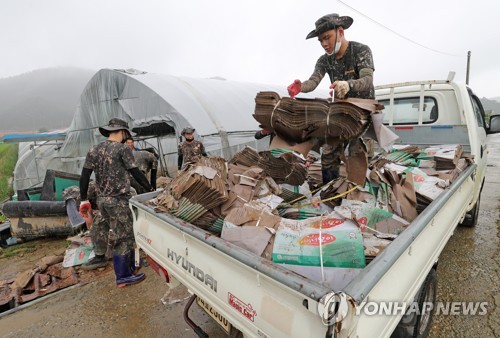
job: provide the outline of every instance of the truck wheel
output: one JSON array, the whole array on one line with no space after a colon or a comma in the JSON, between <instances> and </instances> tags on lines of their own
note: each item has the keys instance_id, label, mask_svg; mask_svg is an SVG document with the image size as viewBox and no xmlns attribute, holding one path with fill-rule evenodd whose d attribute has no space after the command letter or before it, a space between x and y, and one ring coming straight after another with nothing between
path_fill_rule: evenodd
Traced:
<instances>
[{"instance_id":1,"label":"truck wheel","mask_svg":"<svg viewBox=\"0 0 500 338\"><path fill-rule=\"evenodd\" d=\"M424 338L428 336L431 327L432 317L434 313L437 289L437 284L436 269L431 269L414 300L418 305L418 311L412 311L409 313L405 314L391 336L391 338ZM424 304L428 304L432 302L432 308L424 307Z\"/></svg>"},{"instance_id":2,"label":"truck wheel","mask_svg":"<svg viewBox=\"0 0 500 338\"><path fill-rule=\"evenodd\" d=\"M474 207L466 214L464 219L460 225L466 227L474 227L477 225L479 213L480 205L480 197L479 197Z\"/></svg>"}]
</instances>

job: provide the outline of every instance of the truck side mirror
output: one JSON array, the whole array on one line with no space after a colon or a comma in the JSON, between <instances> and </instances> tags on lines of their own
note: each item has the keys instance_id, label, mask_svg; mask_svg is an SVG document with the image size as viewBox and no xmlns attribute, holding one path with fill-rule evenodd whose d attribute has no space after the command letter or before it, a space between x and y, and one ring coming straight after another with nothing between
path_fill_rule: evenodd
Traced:
<instances>
[{"instance_id":1,"label":"truck side mirror","mask_svg":"<svg viewBox=\"0 0 500 338\"><path fill-rule=\"evenodd\" d=\"M492 134L499 133L500 131L500 115L492 115L490 118L490 120L489 127L487 132L488 134Z\"/></svg>"}]
</instances>

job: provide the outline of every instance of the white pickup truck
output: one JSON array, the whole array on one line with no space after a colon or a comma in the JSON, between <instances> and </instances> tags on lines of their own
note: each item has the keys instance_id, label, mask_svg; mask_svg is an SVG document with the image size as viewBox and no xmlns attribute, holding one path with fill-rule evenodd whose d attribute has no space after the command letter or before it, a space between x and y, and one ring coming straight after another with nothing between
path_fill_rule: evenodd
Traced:
<instances>
[{"instance_id":1,"label":"white pickup truck","mask_svg":"<svg viewBox=\"0 0 500 338\"><path fill-rule=\"evenodd\" d=\"M466 85L447 81L425 81L381 86L376 88L376 97L385 107L384 122L401 137L399 143L421 146L449 144L461 144L464 150L472 155L474 162L442 193L389 245L342 289L332 289L249 252L191 224L164 213L158 213L142 203L156 196L159 192L138 195L129 201L134 215L134 230L137 246L147 254L154 269L168 280L172 276L194 293L186 307L188 309L195 299L230 334L235 336L258 337L385 337L391 336L424 337L428 334L433 313L430 307L396 314L375 314L359 310L368 302L394 302L408 306L416 302L420 305L435 301L436 289L436 269L439 256L458 224L473 226L477 223L480 195L486 168L486 135L500 131L500 116L493 116L487 126L481 102ZM207 334L186 315L187 322L201 338Z\"/></svg>"}]
</instances>

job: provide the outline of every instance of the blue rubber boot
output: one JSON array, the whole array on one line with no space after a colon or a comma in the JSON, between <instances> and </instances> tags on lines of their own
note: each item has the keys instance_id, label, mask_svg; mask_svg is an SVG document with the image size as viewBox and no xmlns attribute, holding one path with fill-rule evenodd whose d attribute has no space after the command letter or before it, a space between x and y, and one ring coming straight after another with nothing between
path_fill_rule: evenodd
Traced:
<instances>
[{"instance_id":1,"label":"blue rubber boot","mask_svg":"<svg viewBox=\"0 0 500 338\"><path fill-rule=\"evenodd\" d=\"M114 254L113 259L114 269L116 277L116 284L118 288L121 288L129 285L136 284L140 282L145 279L145 274L143 273L138 274L133 276L130 263L130 252L124 255L120 255Z\"/></svg>"}]
</instances>

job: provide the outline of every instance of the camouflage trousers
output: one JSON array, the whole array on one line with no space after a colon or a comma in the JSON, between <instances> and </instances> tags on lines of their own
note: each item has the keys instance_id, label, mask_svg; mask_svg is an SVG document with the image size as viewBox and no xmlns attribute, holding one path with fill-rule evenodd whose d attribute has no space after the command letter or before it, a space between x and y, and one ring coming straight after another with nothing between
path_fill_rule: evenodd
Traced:
<instances>
[{"instance_id":1,"label":"camouflage trousers","mask_svg":"<svg viewBox=\"0 0 500 338\"><path fill-rule=\"evenodd\" d=\"M128 203L128 199L124 198L106 197L98 197L97 204L102 216L102 221L93 225L91 230L91 237L95 244L94 253L103 255L106 251L108 240L113 240L113 254L124 255L133 249L135 241L133 233L133 220L131 211ZM108 234L113 234L113 238L109 239ZM94 227L95 240L92 234Z\"/></svg>"},{"instance_id":2,"label":"camouflage trousers","mask_svg":"<svg viewBox=\"0 0 500 338\"><path fill-rule=\"evenodd\" d=\"M351 162L355 165L354 161L350 161L348 160L353 159L360 157L364 158L366 162L366 146L361 138L357 138L346 143L341 143L334 145L323 144L322 149L321 160L322 170L329 171L334 178L339 177L339 174L341 159L345 160L347 167ZM345 149L347 150L347 154L343 154ZM360 172L363 172L363 176L366 168Z\"/></svg>"},{"instance_id":3,"label":"camouflage trousers","mask_svg":"<svg viewBox=\"0 0 500 338\"><path fill-rule=\"evenodd\" d=\"M342 154L344 147L342 143L341 143L334 146L326 144L322 145L321 161L321 165L323 170L328 170L336 173L336 177L340 176L339 175L339 166L340 168Z\"/></svg>"},{"instance_id":4,"label":"camouflage trousers","mask_svg":"<svg viewBox=\"0 0 500 338\"><path fill-rule=\"evenodd\" d=\"M92 240L94 252L97 255L105 255L107 250L109 238L109 225L106 221L102 216L101 212L98 210L93 210L93 222L92 226L90 230L90 235Z\"/></svg>"}]
</instances>

